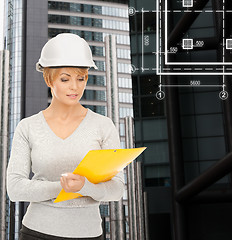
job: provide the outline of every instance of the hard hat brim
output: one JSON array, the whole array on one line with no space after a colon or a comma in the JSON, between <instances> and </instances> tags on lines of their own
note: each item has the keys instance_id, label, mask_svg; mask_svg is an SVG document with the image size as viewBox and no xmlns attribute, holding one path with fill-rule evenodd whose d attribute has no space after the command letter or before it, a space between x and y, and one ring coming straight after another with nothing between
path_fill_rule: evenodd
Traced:
<instances>
[{"instance_id":1,"label":"hard hat brim","mask_svg":"<svg viewBox=\"0 0 232 240\"><path fill-rule=\"evenodd\" d=\"M82 67L91 68L92 67L97 70L98 68L95 64L92 66L69 66L71 65L67 66L44 66L47 67L55 67L59 68L66 67L76 67L79 68L77 67L84 68ZM36 64L36 70L39 72L43 72L44 67L38 62Z\"/></svg>"}]
</instances>

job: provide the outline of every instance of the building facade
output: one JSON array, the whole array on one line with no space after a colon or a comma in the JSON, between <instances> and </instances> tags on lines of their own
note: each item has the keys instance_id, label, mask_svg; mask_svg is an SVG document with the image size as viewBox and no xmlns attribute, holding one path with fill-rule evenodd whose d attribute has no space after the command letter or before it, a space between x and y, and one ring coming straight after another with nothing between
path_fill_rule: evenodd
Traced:
<instances>
[{"instance_id":1,"label":"building facade","mask_svg":"<svg viewBox=\"0 0 232 240\"><path fill-rule=\"evenodd\" d=\"M0 170L1 168L0 177L1 177L0 184L1 191L0 202L0 209L1 215L0 219L1 233L0 232L1 239L5 239L7 226L6 218L7 214L7 209L9 208L7 199L6 190L6 170L7 162L9 151L8 152L9 146L8 136L9 130L9 105L10 107L9 100L10 91L9 76L9 50L0 51L0 97L1 95L0 102Z\"/></svg>"}]
</instances>

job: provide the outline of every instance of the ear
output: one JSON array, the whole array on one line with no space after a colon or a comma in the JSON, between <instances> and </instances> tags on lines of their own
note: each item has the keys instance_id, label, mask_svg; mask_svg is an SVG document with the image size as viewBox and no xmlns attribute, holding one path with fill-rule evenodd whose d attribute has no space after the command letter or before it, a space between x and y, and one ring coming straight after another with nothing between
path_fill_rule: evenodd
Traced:
<instances>
[{"instance_id":1,"label":"ear","mask_svg":"<svg viewBox=\"0 0 232 240\"><path fill-rule=\"evenodd\" d=\"M48 84L48 87L52 88L53 86L51 83L50 79L47 84Z\"/></svg>"}]
</instances>

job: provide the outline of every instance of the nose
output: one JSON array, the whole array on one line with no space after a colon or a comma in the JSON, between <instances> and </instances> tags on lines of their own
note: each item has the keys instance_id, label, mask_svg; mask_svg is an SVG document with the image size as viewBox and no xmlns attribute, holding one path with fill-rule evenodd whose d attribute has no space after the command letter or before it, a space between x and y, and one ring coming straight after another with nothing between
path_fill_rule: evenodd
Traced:
<instances>
[{"instance_id":1,"label":"nose","mask_svg":"<svg viewBox=\"0 0 232 240\"><path fill-rule=\"evenodd\" d=\"M78 81L77 81L74 79L70 81L70 89L74 89L74 90L78 89Z\"/></svg>"}]
</instances>

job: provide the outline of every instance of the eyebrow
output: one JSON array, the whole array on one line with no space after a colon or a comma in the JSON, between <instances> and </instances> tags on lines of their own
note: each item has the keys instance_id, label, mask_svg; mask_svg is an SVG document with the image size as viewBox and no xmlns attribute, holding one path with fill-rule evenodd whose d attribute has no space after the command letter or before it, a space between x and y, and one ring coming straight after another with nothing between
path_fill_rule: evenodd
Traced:
<instances>
[{"instance_id":1,"label":"eyebrow","mask_svg":"<svg viewBox=\"0 0 232 240\"><path fill-rule=\"evenodd\" d=\"M63 75L64 74L70 77L72 76L66 73L62 73L59 75Z\"/></svg>"}]
</instances>

